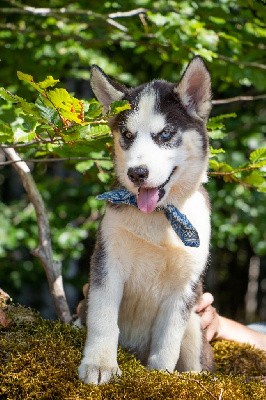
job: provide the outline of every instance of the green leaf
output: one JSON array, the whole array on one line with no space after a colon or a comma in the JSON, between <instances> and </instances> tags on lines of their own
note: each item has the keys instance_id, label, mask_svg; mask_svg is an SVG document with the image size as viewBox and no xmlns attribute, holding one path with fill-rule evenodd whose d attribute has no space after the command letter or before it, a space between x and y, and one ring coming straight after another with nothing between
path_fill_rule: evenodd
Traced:
<instances>
[{"instance_id":1,"label":"green leaf","mask_svg":"<svg viewBox=\"0 0 266 400\"><path fill-rule=\"evenodd\" d=\"M17 75L19 79L23 81L32 84L30 83L34 82L33 77L32 75L26 74L20 71L17 71Z\"/></svg>"},{"instance_id":2,"label":"green leaf","mask_svg":"<svg viewBox=\"0 0 266 400\"><path fill-rule=\"evenodd\" d=\"M62 157L94 157L93 152L101 152L94 158L98 158L107 157L102 154L102 151L106 149L106 137L101 137L96 139L88 141L89 140L82 140L75 142L75 144L70 143L64 144L49 144L48 148L51 153L54 153Z\"/></svg>"},{"instance_id":3,"label":"green leaf","mask_svg":"<svg viewBox=\"0 0 266 400\"><path fill-rule=\"evenodd\" d=\"M92 137L104 135L109 135L111 131L108 125L104 124L99 124L101 125L96 125L90 126L90 133L89 137L93 136Z\"/></svg>"},{"instance_id":4,"label":"green leaf","mask_svg":"<svg viewBox=\"0 0 266 400\"><path fill-rule=\"evenodd\" d=\"M0 142L2 143L9 142L13 142L13 132L10 126L1 121L0 122Z\"/></svg>"},{"instance_id":5,"label":"green leaf","mask_svg":"<svg viewBox=\"0 0 266 400\"><path fill-rule=\"evenodd\" d=\"M49 91L45 100L45 102L52 103L49 105L59 110L61 117L67 121L75 122L81 124L84 122L82 112L83 114L83 106L82 102L69 94L66 89L59 89L58 88Z\"/></svg>"},{"instance_id":6,"label":"green leaf","mask_svg":"<svg viewBox=\"0 0 266 400\"><path fill-rule=\"evenodd\" d=\"M262 184L258 186L257 190L259 191L257 192L266 193L266 182L263 182Z\"/></svg>"},{"instance_id":7,"label":"green leaf","mask_svg":"<svg viewBox=\"0 0 266 400\"><path fill-rule=\"evenodd\" d=\"M204 58L208 61L210 62L214 59L212 58L217 58L217 54L214 52L205 48L200 48L202 49L198 49L195 51L195 55L198 55Z\"/></svg>"},{"instance_id":8,"label":"green leaf","mask_svg":"<svg viewBox=\"0 0 266 400\"><path fill-rule=\"evenodd\" d=\"M78 123L78 124L82 123L82 120L76 112L68 110L65 110L61 109L60 112L61 115L65 120Z\"/></svg>"},{"instance_id":9,"label":"green leaf","mask_svg":"<svg viewBox=\"0 0 266 400\"><path fill-rule=\"evenodd\" d=\"M210 131L210 130L208 131L210 139L215 140L223 139L226 135L226 133L221 129L217 129Z\"/></svg>"},{"instance_id":10,"label":"green leaf","mask_svg":"<svg viewBox=\"0 0 266 400\"><path fill-rule=\"evenodd\" d=\"M255 163L249 164L254 168L258 168L256 169L262 168L266 166L266 159Z\"/></svg>"},{"instance_id":11,"label":"green leaf","mask_svg":"<svg viewBox=\"0 0 266 400\"><path fill-rule=\"evenodd\" d=\"M27 114L38 116L38 111L33 103L29 103L24 99L23 98L16 95L14 95L2 87L0 89L0 97L7 101L14 103L12 104L17 104L17 106L21 108L23 112L24 112Z\"/></svg>"},{"instance_id":12,"label":"green leaf","mask_svg":"<svg viewBox=\"0 0 266 400\"><path fill-rule=\"evenodd\" d=\"M39 85L41 89L47 89L48 87L52 87L56 85L59 81L58 79L55 79L51 76L47 76L46 79L40 82L38 82L38 86Z\"/></svg>"},{"instance_id":13,"label":"green leaf","mask_svg":"<svg viewBox=\"0 0 266 400\"><path fill-rule=\"evenodd\" d=\"M75 111L81 111L81 101L72 96L68 93L66 89L60 88L61 89L55 88L57 89L51 90L48 93L48 99L52 102L55 107L66 110L67 111L71 111L71 108L74 107Z\"/></svg>"},{"instance_id":14,"label":"green leaf","mask_svg":"<svg viewBox=\"0 0 266 400\"><path fill-rule=\"evenodd\" d=\"M20 71L17 71L17 75L19 79L29 84L42 94L45 91L43 90L54 86L60 81L55 79L51 76L47 76L45 79L45 80L39 82L35 82L32 75L26 74Z\"/></svg>"},{"instance_id":15,"label":"green leaf","mask_svg":"<svg viewBox=\"0 0 266 400\"><path fill-rule=\"evenodd\" d=\"M86 118L91 119L95 119L100 116L101 116L103 111L103 107L97 100L93 99L88 102L84 101L83 100L83 104L85 113L85 120Z\"/></svg>"},{"instance_id":16,"label":"green leaf","mask_svg":"<svg viewBox=\"0 0 266 400\"><path fill-rule=\"evenodd\" d=\"M110 112L107 114L114 115L115 115L122 112L123 111L131 109L131 107L128 101L126 100L120 100L118 101L112 102L110 106Z\"/></svg>"},{"instance_id":17,"label":"green leaf","mask_svg":"<svg viewBox=\"0 0 266 400\"><path fill-rule=\"evenodd\" d=\"M95 138L95 137L104 136L110 135L111 130L107 124L100 124L98 125L88 125L80 127L77 128L77 130L80 134L80 138L82 139L91 140Z\"/></svg>"},{"instance_id":18,"label":"green leaf","mask_svg":"<svg viewBox=\"0 0 266 400\"><path fill-rule=\"evenodd\" d=\"M90 160L86 161L85 161L77 163L76 166L77 171L81 172L82 173L86 172L87 171L93 167L94 165L94 161Z\"/></svg>"},{"instance_id":19,"label":"green leaf","mask_svg":"<svg viewBox=\"0 0 266 400\"><path fill-rule=\"evenodd\" d=\"M233 171L233 168L228 164L223 162L219 162L215 160L211 159L209 161L210 168L215 171L224 172L229 172Z\"/></svg>"},{"instance_id":20,"label":"green leaf","mask_svg":"<svg viewBox=\"0 0 266 400\"><path fill-rule=\"evenodd\" d=\"M14 95L5 89L6 88L1 87L0 90L0 97L5 100L13 103L17 103L22 100L25 100L20 97L15 95Z\"/></svg>"},{"instance_id":21,"label":"green leaf","mask_svg":"<svg viewBox=\"0 0 266 400\"><path fill-rule=\"evenodd\" d=\"M22 125L24 130L26 131L30 131L35 132L36 128L38 125L38 123L39 119L33 116L27 115L23 115L23 119L24 121Z\"/></svg>"},{"instance_id":22,"label":"green leaf","mask_svg":"<svg viewBox=\"0 0 266 400\"><path fill-rule=\"evenodd\" d=\"M228 113L230 114L223 114L209 119L207 126L209 133L209 137L214 140L222 139L224 138L226 134L224 131L225 127L223 121L225 119L231 118L235 118L237 114L233 113Z\"/></svg>"},{"instance_id":23,"label":"green leaf","mask_svg":"<svg viewBox=\"0 0 266 400\"><path fill-rule=\"evenodd\" d=\"M225 119L236 118L237 116L237 114L235 113L226 113L228 114L223 114L210 118L208 122L208 127L212 128L213 126L215 127L216 125L214 124L218 124L219 127L219 123L220 123Z\"/></svg>"},{"instance_id":24,"label":"green leaf","mask_svg":"<svg viewBox=\"0 0 266 400\"><path fill-rule=\"evenodd\" d=\"M103 172L99 172L97 175L100 181L104 183L107 183L110 179L110 175L107 173Z\"/></svg>"},{"instance_id":25,"label":"green leaf","mask_svg":"<svg viewBox=\"0 0 266 400\"><path fill-rule=\"evenodd\" d=\"M265 182L265 180L262 175L260 171L256 170L257 171L252 171L249 175L243 178L243 182L244 182L252 186L254 186L258 187L264 184Z\"/></svg>"},{"instance_id":26,"label":"green leaf","mask_svg":"<svg viewBox=\"0 0 266 400\"><path fill-rule=\"evenodd\" d=\"M59 123L60 119L58 115L58 113L56 109L49 106L45 104L44 99L41 95L39 95L35 103L35 104L39 111L41 117L50 123L54 124L55 125Z\"/></svg>"},{"instance_id":27,"label":"green leaf","mask_svg":"<svg viewBox=\"0 0 266 400\"><path fill-rule=\"evenodd\" d=\"M113 162L110 160L103 160L100 162L101 168L102 168L106 170L112 170L113 168Z\"/></svg>"},{"instance_id":28,"label":"green leaf","mask_svg":"<svg viewBox=\"0 0 266 400\"><path fill-rule=\"evenodd\" d=\"M252 163L254 164L260 161L262 161L266 160L266 148L259 148L251 153L249 158Z\"/></svg>"},{"instance_id":29,"label":"green leaf","mask_svg":"<svg viewBox=\"0 0 266 400\"><path fill-rule=\"evenodd\" d=\"M219 154L225 153L225 150L221 148L217 149L214 149L211 145L210 147L210 157L214 157Z\"/></svg>"},{"instance_id":30,"label":"green leaf","mask_svg":"<svg viewBox=\"0 0 266 400\"><path fill-rule=\"evenodd\" d=\"M33 88L42 93L43 91L40 87L36 82L34 82L33 76L28 74L22 73L21 71L17 71L17 75L19 79L31 85Z\"/></svg>"}]
</instances>

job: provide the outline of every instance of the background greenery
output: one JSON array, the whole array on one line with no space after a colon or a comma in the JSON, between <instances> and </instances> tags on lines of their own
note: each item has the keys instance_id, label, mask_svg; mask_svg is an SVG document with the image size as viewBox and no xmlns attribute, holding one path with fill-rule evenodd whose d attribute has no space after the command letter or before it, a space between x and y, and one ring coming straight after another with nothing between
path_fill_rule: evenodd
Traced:
<instances>
[{"instance_id":1,"label":"background greenery","mask_svg":"<svg viewBox=\"0 0 266 400\"><path fill-rule=\"evenodd\" d=\"M158 77L176 82L189 60L197 53L204 58L212 75L214 99L225 99L240 96L255 97L253 101L240 101L214 105L211 117L236 113L235 117L212 121L212 147L226 150L213 158L211 166L215 173L215 162L237 167L246 163L252 150L265 145L266 116L265 103L266 84L265 63L266 9L263 1L240 0L170 1L65 1L55 0L35 2L36 1L0 1L0 33L1 85L32 102L37 95L17 79L17 70L33 75L37 82L50 74L78 98L90 98L92 94L89 84L89 66L95 63L117 79L128 85L133 85ZM245 319L244 306L248 283L249 264L253 256L260 257L260 271L256 313L248 318L266 318L266 280L265 195L261 186L262 174L236 174L229 179L211 176L207 186L212 202L212 254L207 282L209 288L215 294L217 306L222 313L235 318ZM78 289L86 279L88 262L102 206L95 200L95 195L109 188L112 178L110 161L72 161L54 163L48 162L30 163L34 177L49 210L54 249L57 258L63 260L65 279L71 295L74 284ZM32 301L40 310L46 288L44 273L37 261L32 258L29 251L37 244L37 228L33 209L23 192L22 186L11 166L2 166L0 170L0 211L1 215L0 234L0 286L28 305ZM99 160L110 156L110 139L104 139L79 148L70 145L55 154L63 157L86 156ZM4 101L0 102L0 120L12 126L17 135L23 123L26 131L27 121ZM26 146L19 149L24 158L42 157L43 147ZM254 183L261 188L259 192L251 187ZM72 299L74 309L75 295Z\"/></svg>"}]
</instances>

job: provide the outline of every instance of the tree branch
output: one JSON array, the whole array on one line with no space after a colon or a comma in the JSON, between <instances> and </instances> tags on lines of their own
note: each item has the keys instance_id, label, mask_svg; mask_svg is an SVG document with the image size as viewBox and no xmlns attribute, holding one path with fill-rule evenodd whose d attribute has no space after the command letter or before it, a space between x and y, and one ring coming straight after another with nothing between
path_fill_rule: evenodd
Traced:
<instances>
[{"instance_id":1,"label":"tree branch","mask_svg":"<svg viewBox=\"0 0 266 400\"><path fill-rule=\"evenodd\" d=\"M42 17L46 17L51 16L56 17L64 15L65 16L70 16L91 17L95 18L100 19L106 22L110 25L115 27L123 32L127 32L129 30L125 26L112 19L120 17L116 15L115 16L96 13L90 10L81 9L77 10L70 10L65 7L59 8L59 9L47 7L43 8L34 7L26 5L23 5L15 1L11 1L10 4L15 6L13 7L3 7L1 10L3 14L12 14L33 15ZM135 10L132 10L132 15L136 15L141 13Z\"/></svg>"},{"instance_id":2,"label":"tree branch","mask_svg":"<svg viewBox=\"0 0 266 400\"><path fill-rule=\"evenodd\" d=\"M254 68L261 69L265 70L266 69L266 65L265 64L261 64L257 62L244 62L240 60L235 60L232 58L224 56L219 54L218 57L219 59L227 61L233 64L235 64L241 67L249 67Z\"/></svg>"},{"instance_id":3,"label":"tree branch","mask_svg":"<svg viewBox=\"0 0 266 400\"><path fill-rule=\"evenodd\" d=\"M67 157L63 158L53 158L33 159L24 159L11 160L0 162L0 167L3 166L11 165L15 163L25 162L33 163L37 163L41 162L48 163L52 163L66 161L93 161L97 162L102 161L110 161L110 159L106 157L107 158L99 158L81 157Z\"/></svg>"},{"instance_id":4,"label":"tree branch","mask_svg":"<svg viewBox=\"0 0 266 400\"><path fill-rule=\"evenodd\" d=\"M238 168L234 170L230 171L210 171L209 170L208 175L213 176L231 176L237 174L237 173L246 172L259 169L259 167L255 165L249 165L249 166L241 168Z\"/></svg>"},{"instance_id":5,"label":"tree branch","mask_svg":"<svg viewBox=\"0 0 266 400\"><path fill-rule=\"evenodd\" d=\"M234 102L243 101L253 101L262 99L266 99L266 94L261 94L263 95L251 96L246 96L242 95L230 98L224 99L212 100L212 104L215 105L226 104Z\"/></svg>"},{"instance_id":6,"label":"tree branch","mask_svg":"<svg viewBox=\"0 0 266 400\"><path fill-rule=\"evenodd\" d=\"M39 246L32 253L39 258L45 270L51 293L58 317L65 323L69 323L72 319L66 298L63 286L62 273L62 264L53 260L50 229L47 213L45 205L27 165L20 157L13 148L2 148L8 159L15 162L13 165L21 180L25 190L30 200L34 207L37 219L39 238Z\"/></svg>"},{"instance_id":7,"label":"tree branch","mask_svg":"<svg viewBox=\"0 0 266 400\"><path fill-rule=\"evenodd\" d=\"M137 8L139 9L129 10L131 11L120 12L110 13L108 14L109 18L114 18L112 19L118 18L122 18L135 16L136 15L145 14L147 13L147 9L143 8Z\"/></svg>"}]
</instances>

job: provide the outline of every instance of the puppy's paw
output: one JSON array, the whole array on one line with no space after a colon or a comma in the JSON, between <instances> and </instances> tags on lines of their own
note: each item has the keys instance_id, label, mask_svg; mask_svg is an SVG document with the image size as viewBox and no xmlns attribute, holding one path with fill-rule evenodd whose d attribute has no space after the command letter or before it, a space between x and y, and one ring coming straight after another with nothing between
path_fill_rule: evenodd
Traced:
<instances>
[{"instance_id":1,"label":"puppy's paw","mask_svg":"<svg viewBox=\"0 0 266 400\"><path fill-rule=\"evenodd\" d=\"M172 361L172 360L165 359L162 357L158 355L154 355L149 357L147 365L147 369L151 370L155 370L166 371L172 373L174 370L175 365Z\"/></svg>"},{"instance_id":2,"label":"puppy's paw","mask_svg":"<svg viewBox=\"0 0 266 400\"><path fill-rule=\"evenodd\" d=\"M109 366L102 366L91 364L86 363L86 361L82 361L78 369L79 377L84 383L89 384L100 384L107 383L109 382L111 378L117 377L121 375L121 371L118 366L119 365Z\"/></svg>"}]
</instances>

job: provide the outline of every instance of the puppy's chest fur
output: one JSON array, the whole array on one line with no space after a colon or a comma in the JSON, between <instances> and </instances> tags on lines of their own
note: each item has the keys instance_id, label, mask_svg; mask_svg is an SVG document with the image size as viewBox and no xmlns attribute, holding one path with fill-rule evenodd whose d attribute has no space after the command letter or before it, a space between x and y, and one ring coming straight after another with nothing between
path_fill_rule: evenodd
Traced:
<instances>
[{"instance_id":1,"label":"puppy's chest fur","mask_svg":"<svg viewBox=\"0 0 266 400\"><path fill-rule=\"evenodd\" d=\"M161 304L173 297L180 302L180 307L184 312L184 317L194 303L195 299L195 289L198 285L205 265L208 253L208 242L209 230L208 211L202 195L198 192L190 202L198 204L197 213L190 211L190 217L197 229L202 241L200 249L185 247L162 212L155 212L150 215L144 215L132 206L117 208L108 206L102 223L101 234L105 249L107 268L116 269L123 276L124 284L124 291L120 306L118 323L120 331L120 343L134 352L144 362L149 350L153 324L156 319ZM192 207L188 203L186 207Z\"/></svg>"},{"instance_id":2,"label":"puppy's chest fur","mask_svg":"<svg viewBox=\"0 0 266 400\"><path fill-rule=\"evenodd\" d=\"M155 212L146 216L136 208L131 206L113 207L108 205L101 227L101 236L104 244L107 264L107 269L111 264L123 274L125 283L133 282L139 287L155 283L162 286L162 290L169 287L177 289L181 292L186 288L186 284L191 282L202 271L208 252L210 230L209 213L204 197L200 192L196 192L182 208L187 209L186 214L197 229L201 242L200 248L185 247L162 212Z\"/></svg>"}]
</instances>

